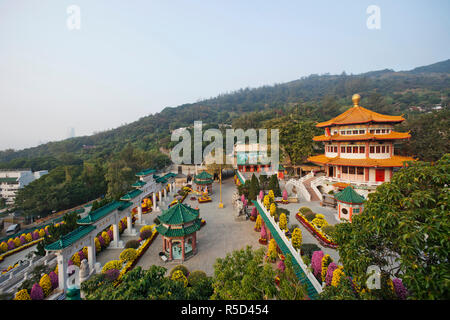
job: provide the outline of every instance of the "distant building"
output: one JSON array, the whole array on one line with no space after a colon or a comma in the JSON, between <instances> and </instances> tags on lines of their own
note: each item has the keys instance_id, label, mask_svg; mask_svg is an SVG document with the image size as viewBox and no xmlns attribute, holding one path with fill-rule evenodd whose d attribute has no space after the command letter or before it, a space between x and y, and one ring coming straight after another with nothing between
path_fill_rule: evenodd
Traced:
<instances>
[{"instance_id":1,"label":"distant building","mask_svg":"<svg viewBox=\"0 0 450 320\"><path fill-rule=\"evenodd\" d=\"M48 171L44 170L33 172L29 169L9 169L5 170L0 170L0 196L6 200L6 204L9 205L13 204L18 190L24 187L33 181L39 178L48 173Z\"/></svg>"}]
</instances>

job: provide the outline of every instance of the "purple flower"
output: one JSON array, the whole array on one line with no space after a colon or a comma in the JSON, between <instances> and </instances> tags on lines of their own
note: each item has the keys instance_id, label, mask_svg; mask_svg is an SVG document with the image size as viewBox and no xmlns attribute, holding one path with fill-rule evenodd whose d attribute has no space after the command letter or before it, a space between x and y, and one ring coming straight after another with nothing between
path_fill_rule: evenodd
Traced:
<instances>
[{"instance_id":1,"label":"purple flower","mask_svg":"<svg viewBox=\"0 0 450 320\"><path fill-rule=\"evenodd\" d=\"M13 241L11 240L12 241L8 241L7 246L8 244L8 250L11 250L15 248L15 245Z\"/></svg>"},{"instance_id":2,"label":"purple flower","mask_svg":"<svg viewBox=\"0 0 450 320\"><path fill-rule=\"evenodd\" d=\"M39 239L39 233L36 229L36 231L32 233L32 239L35 240Z\"/></svg>"},{"instance_id":3,"label":"purple flower","mask_svg":"<svg viewBox=\"0 0 450 320\"><path fill-rule=\"evenodd\" d=\"M280 260L277 267L280 271L284 272L285 270L285 266L284 261Z\"/></svg>"},{"instance_id":4,"label":"purple flower","mask_svg":"<svg viewBox=\"0 0 450 320\"><path fill-rule=\"evenodd\" d=\"M105 272L105 275L108 280L113 281L117 279L120 273L120 271L116 269L110 269Z\"/></svg>"},{"instance_id":5,"label":"purple flower","mask_svg":"<svg viewBox=\"0 0 450 320\"><path fill-rule=\"evenodd\" d=\"M81 249L78 253L79 257L80 257L80 261L85 260L83 259L87 259L86 258L83 251Z\"/></svg>"},{"instance_id":6,"label":"purple flower","mask_svg":"<svg viewBox=\"0 0 450 320\"><path fill-rule=\"evenodd\" d=\"M331 285L334 270L338 268L338 266L333 262L331 262L328 266L328 267L325 279L326 283L327 286Z\"/></svg>"},{"instance_id":7,"label":"purple flower","mask_svg":"<svg viewBox=\"0 0 450 320\"><path fill-rule=\"evenodd\" d=\"M244 193L241 197L241 201L244 202L245 201L245 197Z\"/></svg>"},{"instance_id":8,"label":"purple flower","mask_svg":"<svg viewBox=\"0 0 450 320\"><path fill-rule=\"evenodd\" d=\"M101 246L101 247L105 247L105 241L101 235L99 236L98 237L99 242Z\"/></svg>"},{"instance_id":9,"label":"purple flower","mask_svg":"<svg viewBox=\"0 0 450 320\"><path fill-rule=\"evenodd\" d=\"M407 290L403 284L401 279L397 278L395 278L391 281L393 281L393 284L395 292L398 298L402 300L405 300L408 294Z\"/></svg>"},{"instance_id":10,"label":"purple flower","mask_svg":"<svg viewBox=\"0 0 450 320\"><path fill-rule=\"evenodd\" d=\"M69 260L68 262L68 266L70 266L74 264L72 260Z\"/></svg>"},{"instance_id":11,"label":"purple flower","mask_svg":"<svg viewBox=\"0 0 450 320\"><path fill-rule=\"evenodd\" d=\"M53 271L52 270L49 274L50 279L52 286L53 289L56 289L58 286L58 275Z\"/></svg>"},{"instance_id":12,"label":"purple flower","mask_svg":"<svg viewBox=\"0 0 450 320\"><path fill-rule=\"evenodd\" d=\"M267 233L264 226L261 227L260 235L261 239L266 239L267 235Z\"/></svg>"},{"instance_id":13,"label":"purple flower","mask_svg":"<svg viewBox=\"0 0 450 320\"><path fill-rule=\"evenodd\" d=\"M42 300L44 299L44 295L43 291L41 287L38 283L35 283L32 288L31 291L30 296L32 300Z\"/></svg>"},{"instance_id":14,"label":"purple flower","mask_svg":"<svg viewBox=\"0 0 450 320\"><path fill-rule=\"evenodd\" d=\"M108 236L109 236L110 240L113 240L113 233L111 229L110 228L107 232Z\"/></svg>"},{"instance_id":15,"label":"purple flower","mask_svg":"<svg viewBox=\"0 0 450 320\"><path fill-rule=\"evenodd\" d=\"M20 236L20 240L22 244L25 244L27 242L24 236L22 236L24 235Z\"/></svg>"},{"instance_id":16,"label":"purple flower","mask_svg":"<svg viewBox=\"0 0 450 320\"><path fill-rule=\"evenodd\" d=\"M321 267L322 262L322 259L324 255L323 251L319 250L320 251L314 251L312 255L311 262L311 266L313 270L314 275L317 277L321 274L321 270L322 266Z\"/></svg>"},{"instance_id":17,"label":"purple flower","mask_svg":"<svg viewBox=\"0 0 450 320\"><path fill-rule=\"evenodd\" d=\"M256 207L253 207L252 209L251 216L255 217L256 219L257 215L257 211Z\"/></svg>"},{"instance_id":18,"label":"purple flower","mask_svg":"<svg viewBox=\"0 0 450 320\"><path fill-rule=\"evenodd\" d=\"M259 194L259 198L262 202L264 196L264 192L261 190Z\"/></svg>"},{"instance_id":19,"label":"purple flower","mask_svg":"<svg viewBox=\"0 0 450 320\"><path fill-rule=\"evenodd\" d=\"M282 196L283 200L287 200L288 198L288 194L286 188L284 191L283 189L283 192Z\"/></svg>"}]
</instances>

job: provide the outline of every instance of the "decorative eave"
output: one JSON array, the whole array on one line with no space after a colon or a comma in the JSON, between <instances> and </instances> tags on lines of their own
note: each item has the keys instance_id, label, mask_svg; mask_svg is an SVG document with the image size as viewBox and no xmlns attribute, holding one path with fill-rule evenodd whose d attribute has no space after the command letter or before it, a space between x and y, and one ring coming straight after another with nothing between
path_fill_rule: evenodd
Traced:
<instances>
[{"instance_id":1,"label":"decorative eave","mask_svg":"<svg viewBox=\"0 0 450 320\"><path fill-rule=\"evenodd\" d=\"M146 176L152 173L156 172L156 170L151 168L144 170L137 173L136 172L136 176L140 177L142 176Z\"/></svg>"},{"instance_id":2,"label":"decorative eave","mask_svg":"<svg viewBox=\"0 0 450 320\"><path fill-rule=\"evenodd\" d=\"M96 229L96 227L92 225L84 225L86 226L81 226L73 231L63 236L58 240L46 246L45 247L44 249L48 251L56 251L61 250L69 246L85 236L87 234Z\"/></svg>"},{"instance_id":3,"label":"decorative eave","mask_svg":"<svg viewBox=\"0 0 450 320\"><path fill-rule=\"evenodd\" d=\"M91 212L85 217L81 219L77 220L77 224L82 225L92 224L93 223L99 220L112 212L117 209L118 209L124 205L124 202L120 201L114 201L110 203L92 212Z\"/></svg>"},{"instance_id":4,"label":"decorative eave","mask_svg":"<svg viewBox=\"0 0 450 320\"><path fill-rule=\"evenodd\" d=\"M201 220L202 219L198 218L189 226L175 229L170 227L168 228L164 226L161 224L157 226L156 225L156 230L162 235L166 237L170 237L172 238L179 237L183 237L191 234L197 231L201 228Z\"/></svg>"},{"instance_id":5,"label":"decorative eave","mask_svg":"<svg viewBox=\"0 0 450 320\"><path fill-rule=\"evenodd\" d=\"M400 140L412 138L408 131L408 133L392 132L388 134L368 134L356 135L342 135L338 134L330 136L323 135L313 137L313 141L321 142L344 141L366 141L371 140L375 141L392 140Z\"/></svg>"},{"instance_id":6,"label":"decorative eave","mask_svg":"<svg viewBox=\"0 0 450 320\"><path fill-rule=\"evenodd\" d=\"M314 156L308 157L308 161L321 165L333 165L346 166L369 167L401 167L405 166L407 161L416 161L412 157L408 157L400 156L395 155L390 158L386 159L347 159L339 157L330 158L323 155Z\"/></svg>"},{"instance_id":7,"label":"decorative eave","mask_svg":"<svg viewBox=\"0 0 450 320\"><path fill-rule=\"evenodd\" d=\"M120 200L125 201L131 200L135 198L144 192L142 191L138 189L129 192L120 198Z\"/></svg>"}]
</instances>

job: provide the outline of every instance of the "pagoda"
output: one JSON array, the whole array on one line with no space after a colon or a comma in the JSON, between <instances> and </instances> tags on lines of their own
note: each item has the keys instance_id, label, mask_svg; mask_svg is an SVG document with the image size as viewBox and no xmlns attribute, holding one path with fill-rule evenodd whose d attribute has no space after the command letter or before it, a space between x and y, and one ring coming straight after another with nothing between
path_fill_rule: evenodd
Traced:
<instances>
[{"instance_id":1,"label":"pagoda","mask_svg":"<svg viewBox=\"0 0 450 320\"><path fill-rule=\"evenodd\" d=\"M197 185L197 190L204 190L205 186L206 187L208 192L212 194L212 190L213 176L207 172L205 171L204 171L199 174L195 175L194 179L194 183Z\"/></svg>"},{"instance_id":2,"label":"pagoda","mask_svg":"<svg viewBox=\"0 0 450 320\"><path fill-rule=\"evenodd\" d=\"M163 251L169 261L175 260L179 260L183 261L193 255L197 252L196 239L197 239L196 232L201 228L201 220L199 216L199 209L195 209L179 202L166 210L158 217L160 224L156 228L163 238Z\"/></svg>"},{"instance_id":3,"label":"pagoda","mask_svg":"<svg viewBox=\"0 0 450 320\"><path fill-rule=\"evenodd\" d=\"M325 167L326 176L321 183L322 193L351 186L366 195L370 192L375 190L378 185L391 180L394 170L405 165L406 161L413 161L414 158L394 155L394 142L411 138L410 133L394 132L394 125L406 120L401 116L393 116L380 114L359 106L360 96L356 94L352 96L353 106L342 114L330 120L319 123L315 126L324 129L324 135L313 137L314 141L324 142L325 148L325 154L309 157L308 161Z\"/></svg>"},{"instance_id":4,"label":"pagoda","mask_svg":"<svg viewBox=\"0 0 450 320\"><path fill-rule=\"evenodd\" d=\"M350 186L348 186L342 191L336 194L335 198L337 202L338 220L347 220L352 223L352 217L353 215L362 213L364 206L365 199L360 195Z\"/></svg>"}]
</instances>

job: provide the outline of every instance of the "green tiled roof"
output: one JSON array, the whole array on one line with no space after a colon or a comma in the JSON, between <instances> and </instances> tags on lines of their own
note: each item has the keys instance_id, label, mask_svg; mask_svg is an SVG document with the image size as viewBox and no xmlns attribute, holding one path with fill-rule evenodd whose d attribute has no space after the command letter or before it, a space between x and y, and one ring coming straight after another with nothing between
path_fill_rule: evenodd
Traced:
<instances>
[{"instance_id":1,"label":"green tiled roof","mask_svg":"<svg viewBox=\"0 0 450 320\"><path fill-rule=\"evenodd\" d=\"M365 201L364 197L363 197L356 192L350 185L343 190L335 195L335 199L339 201L351 204L361 204Z\"/></svg>"},{"instance_id":2,"label":"green tiled roof","mask_svg":"<svg viewBox=\"0 0 450 320\"><path fill-rule=\"evenodd\" d=\"M201 226L201 219L197 218L192 225L178 229L167 228L162 225L160 225L156 226L156 230L161 234L167 237L180 237L184 236L189 235L199 230Z\"/></svg>"},{"instance_id":3,"label":"green tiled roof","mask_svg":"<svg viewBox=\"0 0 450 320\"><path fill-rule=\"evenodd\" d=\"M198 218L199 214L199 210L191 207L179 202L163 212L158 218L162 223L170 225L177 225L187 223L193 221Z\"/></svg>"},{"instance_id":4,"label":"green tiled roof","mask_svg":"<svg viewBox=\"0 0 450 320\"><path fill-rule=\"evenodd\" d=\"M123 206L124 202L118 201L114 201L110 203L92 212L91 212L85 217L77 221L77 223L83 225L87 224L91 224L102 218L120 207Z\"/></svg>"},{"instance_id":5,"label":"green tiled roof","mask_svg":"<svg viewBox=\"0 0 450 320\"><path fill-rule=\"evenodd\" d=\"M138 180L140 181L138 181L131 186L134 187L138 187L138 188L142 187L147 183L143 181Z\"/></svg>"},{"instance_id":6,"label":"green tiled roof","mask_svg":"<svg viewBox=\"0 0 450 320\"><path fill-rule=\"evenodd\" d=\"M212 178L213 176L207 172L205 171L204 171L199 174L195 175L195 179L203 180L207 180Z\"/></svg>"},{"instance_id":7,"label":"green tiled roof","mask_svg":"<svg viewBox=\"0 0 450 320\"><path fill-rule=\"evenodd\" d=\"M283 253L284 257L292 256L292 255L289 249L281 238L277 231L268 218L265 213L263 209L262 209L257 201L252 201L257 209L262 219L264 220L265 226L269 228L270 233ZM312 299L318 299L318 293L305 274L301 267L296 260L297 259L292 258L291 260L292 262L294 271L297 277L304 286L305 284L309 297Z\"/></svg>"},{"instance_id":8,"label":"green tiled roof","mask_svg":"<svg viewBox=\"0 0 450 320\"><path fill-rule=\"evenodd\" d=\"M127 201L127 200L131 200L135 198L140 195L143 191L137 189L130 192L129 192L120 198L120 200Z\"/></svg>"},{"instance_id":9,"label":"green tiled roof","mask_svg":"<svg viewBox=\"0 0 450 320\"><path fill-rule=\"evenodd\" d=\"M4 178L0 178L0 183L8 183L17 182L18 178L16 177L2 177Z\"/></svg>"},{"instance_id":10,"label":"green tiled roof","mask_svg":"<svg viewBox=\"0 0 450 320\"><path fill-rule=\"evenodd\" d=\"M243 185L245 182L243 179L244 179L242 175L242 172L241 174L238 170L236 173L236 174L239 180Z\"/></svg>"},{"instance_id":11,"label":"green tiled roof","mask_svg":"<svg viewBox=\"0 0 450 320\"><path fill-rule=\"evenodd\" d=\"M133 205L133 203L128 201L124 202L123 203L118 209L120 211L122 211L129 207Z\"/></svg>"},{"instance_id":12,"label":"green tiled roof","mask_svg":"<svg viewBox=\"0 0 450 320\"><path fill-rule=\"evenodd\" d=\"M58 240L46 246L45 245L45 250L52 251L60 250L69 246L74 243L78 240L82 238L86 235L92 231L96 229L96 227L91 225L84 225L86 226L81 226L75 230L63 236Z\"/></svg>"},{"instance_id":13,"label":"green tiled roof","mask_svg":"<svg viewBox=\"0 0 450 320\"><path fill-rule=\"evenodd\" d=\"M212 179L206 180L198 180L194 178L194 183L202 185L208 184L212 184L213 182L213 180Z\"/></svg>"},{"instance_id":14,"label":"green tiled roof","mask_svg":"<svg viewBox=\"0 0 450 320\"><path fill-rule=\"evenodd\" d=\"M155 172L157 171L154 169L149 168L149 169L144 170L137 173L136 176L145 176Z\"/></svg>"}]
</instances>

